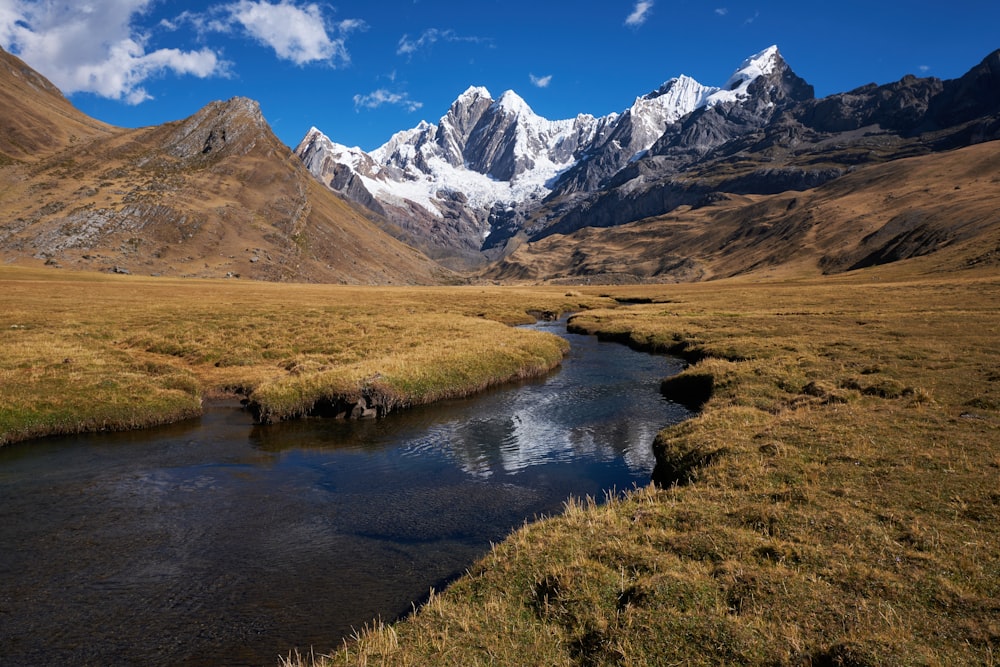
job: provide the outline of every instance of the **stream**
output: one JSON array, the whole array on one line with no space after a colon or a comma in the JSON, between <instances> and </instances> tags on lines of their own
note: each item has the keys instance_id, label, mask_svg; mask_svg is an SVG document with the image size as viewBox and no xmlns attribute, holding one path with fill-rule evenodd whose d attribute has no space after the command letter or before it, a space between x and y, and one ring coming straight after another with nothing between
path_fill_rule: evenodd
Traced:
<instances>
[{"instance_id":1,"label":"stream","mask_svg":"<svg viewBox=\"0 0 1000 667\"><path fill-rule=\"evenodd\" d=\"M326 653L374 618L391 621L411 611L433 587L439 591L524 521L560 512L568 496L601 498L649 482L654 460L650 446L659 429L688 417L687 410L660 397L659 380L682 369L680 360L636 352L620 345L566 332L563 321L533 325L567 338L573 348L560 369L541 379L506 386L472 397L394 413L383 419L357 422L310 419L260 426L235 402L210 406L200 419L143 431L46 439L0 448L0 663L7 667L44 664L111 665L276 665L291 649Z\"/></svg>"}]
</instances>

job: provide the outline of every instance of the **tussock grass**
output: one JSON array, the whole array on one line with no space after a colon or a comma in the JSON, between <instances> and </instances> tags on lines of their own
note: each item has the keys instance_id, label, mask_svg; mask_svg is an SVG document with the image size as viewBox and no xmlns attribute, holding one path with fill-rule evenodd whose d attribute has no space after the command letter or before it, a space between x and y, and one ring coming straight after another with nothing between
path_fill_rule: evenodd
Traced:
<instances>
[{"instance_id":1,"label":"tussock grass","mask_svg":"<svg viewBox=\"0 0 1000 667\"><path fill-rule=\"evenodd\" d=\"M536 290L487 287L409 288L374 288L141 278L6 267L0 271L0 444L52 434L142 427L199 415L203 398L235 393L247 396L267 420L305 415L320 400L384 397L387 407L399 407L468 394L498 383L543 373L559 363L567 346L558 337L505 326L533 321L528 311L557 313L610 303L598 297L568 296L558 288Z\"/></svg>"},{"instance_id":2,"label":"tussock grass","mask_svg":"<svg viewBox=\"0 0 1000 667\"><path fill-rule=\"evenodd\" d=\"M575 316L574 326L648 348L681 350L695 361L684 374L712 381L700 415L660 433L655 444L660 461L675 462L684 473L664 487L651 486L602 504L587 499L570 501L561 515L522 527L473 566L464 577L402 623L368 629L322 658L297 664L372 665L994 665L1000 652L1000 428L1000 280L987 274L874 281L865 273L835 280L786 284L717 283L612 289L613 296L651 302Z\"/></svg>"}]
</instances>

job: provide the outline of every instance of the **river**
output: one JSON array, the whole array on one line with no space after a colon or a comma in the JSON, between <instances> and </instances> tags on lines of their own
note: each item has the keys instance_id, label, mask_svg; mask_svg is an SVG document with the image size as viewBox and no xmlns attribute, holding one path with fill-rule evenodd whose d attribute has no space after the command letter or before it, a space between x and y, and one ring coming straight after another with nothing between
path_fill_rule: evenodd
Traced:
<instances>
[{"instance_id":1,"label":"river","mask_svg":"<svg viewBox=\"0 0 1000 667\"><path fill-rule=\"evenodd\" d=\"M565 322L543 322L534 326L567 337L573 348L560 369L541 379L507 386L470 398L394 413L382 420L349 422L315 419L259 426L235 403L211 406L200 419L145 431L44 439L0 449L0 664L274 665L291 650L326 652L375 617L390 621L410 611L434 587L440 590L525 520L560 511L568 496L596 496L647 484L654 464L651 444L658 429L688 417L687 411L659 396L659 381L681 369L680 361L565 332Z\"/></svg>"}]
</instances>

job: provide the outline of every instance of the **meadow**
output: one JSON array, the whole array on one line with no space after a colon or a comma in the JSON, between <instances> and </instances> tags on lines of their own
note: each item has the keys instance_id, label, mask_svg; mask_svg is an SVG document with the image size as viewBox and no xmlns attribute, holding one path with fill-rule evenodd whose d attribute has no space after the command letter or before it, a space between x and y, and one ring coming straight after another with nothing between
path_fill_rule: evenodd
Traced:
<instances>
[{"instance_id":1,"label":"meadow","mask_svg":"<svg viewBox=\"0 0 1000 667\"><path fill-rule=\"evenodd\" d=\"M287 665L995 665L1000 651L1000 283L995 271L926 277L883 270L833 278L764 283L737 281L595 290L640 303L578 314L570 325L643 349L682 355L692 362L682 375L664 381L664 393L702 407L696 418L661 431L656 441L660 485L639 489L620 499L572 499L561 514L522 527L405 621L391 625L374 623L324 655L291 653Z\"/></svg>"},{"instance_id":2,"label":"meadow","mask_svg":"<svg viewBox=\"0 0 1000 667\"><path fill-rule=\"evenodd\" d=\"M82 273L4 267L0 277L0 445L55 434L140 428L200 415L204 399L244 396L262 419L272 421L303 416L319 402L376 397L388 410L469 394L489 386L546 372L559 364L566 349L562 338L508 326L533 321L528 312L556 313L600 304L601 298L566 295L566 289L512 290L488 287L430 288L396 288L293 285L231 280L205 281Z\"/></svg>"},{"instance_id":3,"label":"meadow","mask_svg":"<svg viewBox=\"0 0 1000 667\"><path fill-rule=\"evenodd\" d=\"M198 414L202 399L243 394L273 420L303 415L319 399L379 390L399 408L537 372L557 364L565 349L552 337L508 327L537 313L576 312L571 327L654 352L680 355L691 363L681 375L663 381L664 394L700 408L696 417L658 433L658 482L615 499L569 499L562 514L525 524L407 618L391 625L373 621L348 642L291 651L289 665L994 665L1000 650L1000 276L990 267L930 273L887 267L834 277L646 286L369 288L189 281L1 268L0 436L6 443L52 433L144 426Z\"/></svg>"}]
</instances>

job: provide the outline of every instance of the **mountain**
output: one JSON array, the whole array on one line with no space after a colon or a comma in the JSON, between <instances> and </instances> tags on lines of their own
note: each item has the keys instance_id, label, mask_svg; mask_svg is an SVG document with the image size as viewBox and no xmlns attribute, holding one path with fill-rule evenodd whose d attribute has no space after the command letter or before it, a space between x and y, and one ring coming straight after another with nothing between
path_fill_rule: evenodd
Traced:
<instances>
[{"instance_id":1,"label":"mountain","mask_svg":"<svg viewBox=\"0 0 1000 667\"><path fill-rule=\"evenodd\" d=\"M435 258L459 268L479 263L484 240L488 237L496 218L506 216L512 208L525 208L549 193L547 183L575 161L580 151L604 131L610 120L584 115L565 121L549 121L535 114L524 101L510 90L495 101L485 88L471 87L460 96L436 125L422 123L412 130L400 132L371 154L337 144L313 127L295 151L314 175L332 189L388 218L402 229L406 239Z\"/></svg>"},{"instance_id":2,"label":"mountain","mask_svg":"<svg viewBox=\"0 0 1000 667\"><path fill-rule=\"evenodd\" d=\"M182 276L375 284L396 283L434 283L450 279L448 272L425 256L382 231L369 220L367 212L320 185L286 146L273 135L256 102L242 97L213 103L185 120L134 130L109 127L77 111L51 84L11 54L0 56L0 109L4 109L0 162L0 180L4 192L0 207L0 259L5 262L36 262L68 268Z\"/></svg>"},{"instance_id":3,"label":"mountain","mask_svg":"<svg viewBox=\"0 0 1000 667\"><path fill-rule=\"evenodd\" d=\"M494 100L485 88L471 87L460 95L436 125L423 122L414 129L401 132L370 154L338 144L315 127L305 136L295 152L321 182L402 227L406 239L438 259L459 267L481 263L484 257L497 257L505 241L519 231L548 198L598 190L623 168L642 157L662 137L665 130L696 110L726 105L769 113L788 96L812 96L812 88L793 74L773 46L745 60L723 87L705 86L686 76L671 79L654 91L637 99L626 111L599 118L582 114L573 119L553 121L540 117L512 90Z\"/></svg>"},{"instance_id":4,"label":"mountain","mask_svg":"<svg viewBox=\"0 0 1000 667\"><path fill-rule=\"evenodd\" d=\"M696 206L721 194L774 194L789 190L806 190L849 173L858 166L951 149L1000 138L1000 108L996 93L1000 78L1000 50L958 80L950 81L909 76L881 87L873 84L818 100L802 94L768 109L766 98L739 105L725 104L697 110L669 127L645 156L618 172L604 187L567 202L554 199L527 226L528 237L534 240L556 233L565 234L587 226L613 226L662 214L684 205Z\"/></svg>"},{"instance_id":5,"label":"mountain","mask_svg":"<svg viewBox=\"0 0 1000 667\"><path fill-rule=\"evenodd\" d=\"M816 99L811 86L792 71L774 46L746 59L722 87L705 86L683 75L669 80L619 113L551 121L541 117L511 90L494 99L487 89L470 86L435 124L420 123L370 153L336 144L314 127L294 153L275 138L256 103L243 97L212 103L185 120L139 129L114 128L80 113L51 84L10 53L0 54L0 262L45 263L68 268L168 275L375 284L466 280L427 257L468 273L473 279L590 282L695 280L792 267L817 273L831 273L929 255L951 257L961 265L990 266L1000 251L997 238L1000 165L990 156L1000 138L1000 50L955 80L911 77Z\"/></svg>"},{"instance_id":6,"label":"mountain","mask_svg":"<svg viewBox=\"0 0 1000 667\"><path fill-rule=\"evenodd\" d=\"M588 284L701 281L752 273L770 278L839 273L906 260L921 261L925 272L979 268L995 273L1000 265L1000 145L988 142L957 149L865 165L815 188L767 195L719 195L699 206L679 206L670 213L616 226L583 228L566 235L551 235L518 247L507 257L486 269L481 277L492 281Z\"/></svg>"},{"instance_id":7,"label":"mountain","mask_svg":"<svg viewBox=\"0 0 1000 667\"><path fill-rule=\"evenodd\" d=\"M393 222L407 240L450 266L465 269L505 257L523 244L594 227L613 227L664 214L682 207L702 207L722 199L808 190L849 174L861 166L954 149L1000 138L1000 52L994 53L960 79L949 81L909 76L888 85L871 85L816 100L812 86L792 71L774 45L744 60L722 87L705 86L684 75L670 80L620 113L598 118L582 115L567 121L546 121L510 90L495 101L484 88L471 88L461 95L436 125L425 123L399 134L370 154L338 145L314 127L295 151L321 182Z\"/></svg>"}]
</instances>

